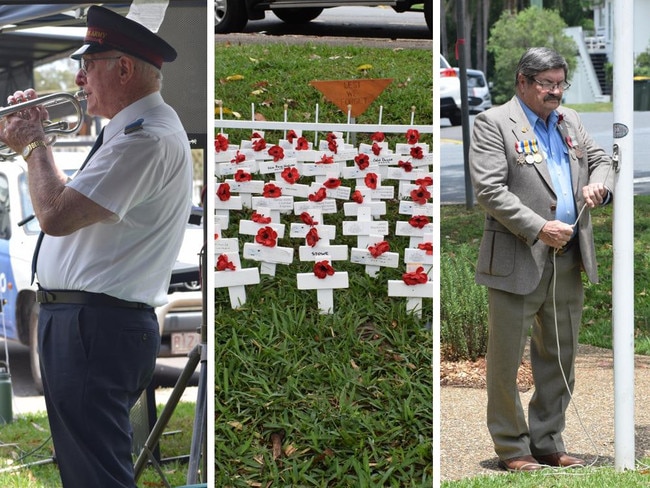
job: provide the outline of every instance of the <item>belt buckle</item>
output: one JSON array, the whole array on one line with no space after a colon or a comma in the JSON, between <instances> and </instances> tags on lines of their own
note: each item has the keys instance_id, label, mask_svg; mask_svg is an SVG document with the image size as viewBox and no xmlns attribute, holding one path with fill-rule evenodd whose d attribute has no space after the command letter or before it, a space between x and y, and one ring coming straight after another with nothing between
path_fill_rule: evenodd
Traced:
<instances>
[{"instance_id":1,"label":"belt buckle","mask_svg":"<svg viewBox=\"0 0 650 488\"><path fill-rule=\"evenodd\" d=\"M39 303L50 303L54 301L56 296L52 293L46 290L41 289L36 291L36 296L38 304Z\"/></svg>"}]
</instances>

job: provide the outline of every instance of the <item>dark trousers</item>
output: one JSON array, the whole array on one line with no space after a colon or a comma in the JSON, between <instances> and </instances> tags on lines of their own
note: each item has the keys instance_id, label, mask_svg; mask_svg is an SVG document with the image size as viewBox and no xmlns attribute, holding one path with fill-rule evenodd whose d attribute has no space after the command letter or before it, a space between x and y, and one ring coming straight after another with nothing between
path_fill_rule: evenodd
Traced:
<instances>
[{"instance_id":1,"label":"dark trousers","mask_svg":"<svg viewBox=\"0 0 650 488\"><path fill-rule=\"evenodd\" d=\"M134 309L100 306L53 304L41 304L39 320L39 349L46 406L60 475L65 488L135 488L132 451L132 432L129 417L130 410L152 378L160 343L158 324L153 309Z\"/></svg>"}]
</instances>

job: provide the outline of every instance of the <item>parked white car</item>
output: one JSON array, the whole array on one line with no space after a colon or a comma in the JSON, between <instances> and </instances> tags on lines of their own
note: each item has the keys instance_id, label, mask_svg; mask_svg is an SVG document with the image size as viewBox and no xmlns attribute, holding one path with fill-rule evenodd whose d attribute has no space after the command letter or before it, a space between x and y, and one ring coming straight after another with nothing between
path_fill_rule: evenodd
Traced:
<instances>
[{"instance_id":1,"label":"parked white car","mask_svg":"<svg viewBox=\"0 0 650 488\"><path fill-rule=\"evenodd\" d=\"M471 114L477 114L492 107L492 103L490 91L490 85L482 71L473 69L466 69L467 77L468 100L469 112ZM458 75L460 69L454 68Z\"/></svg>"},{"instance_id":2,"label":"parked white car","mask_svg":"<svg viewBox=\"0 0 650 488\"><path fill-rule=\"evenodd\" d=\"M453 126L461 125L462 121L461 110L461 103L460 80L456 71L441 54L440 57L440 75L439 79L440 87L440 118L448 118Z\"/></svg>"}]
</instances>

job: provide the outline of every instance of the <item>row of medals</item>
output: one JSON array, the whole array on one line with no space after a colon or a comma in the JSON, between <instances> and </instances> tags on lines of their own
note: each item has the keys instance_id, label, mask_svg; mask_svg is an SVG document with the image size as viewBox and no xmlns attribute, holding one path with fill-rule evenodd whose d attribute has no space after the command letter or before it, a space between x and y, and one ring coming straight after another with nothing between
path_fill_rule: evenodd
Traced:
<instances>
[{"instance_id":1,"label":"row of medals","mask_svg":"<svg viewBox=\"0 0 650 488\"><path fill-rule=\"evenodd\" d=\"M525 161L528 164L541 163L543 159L542 155L538 152L530 153L526 154L522 153L519 153L517 163L522 165Z\"/></svg>"}]
</instances>

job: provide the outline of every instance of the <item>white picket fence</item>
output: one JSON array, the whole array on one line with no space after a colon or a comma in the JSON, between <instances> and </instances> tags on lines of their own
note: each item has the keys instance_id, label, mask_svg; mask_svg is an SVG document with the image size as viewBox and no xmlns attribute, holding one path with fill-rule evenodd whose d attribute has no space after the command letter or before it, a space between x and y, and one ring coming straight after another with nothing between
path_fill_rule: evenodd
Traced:
<instances>
[{"instance_id":1,"label":"white picket fence","mask_svg":"<svg viewBox=\"0 0 650 488\"><path fill-rule=\"evenodd\" d=\"M348 111L347 122L341 123L323 122L319 121L319 104L315 108L314 122L296 121L288 121L288 111L284 109L284 121L277 121L255 120L255 106L251 105L251 119L224 119L222 114L215 122L215 128L220 131L227 129L250 129L283 131L300 129L304 132L314 132L314 143L318 144L318 132L341 132L346 134L346 142L350 142L348 136L355 133L370 133L379 132L396 134L405 133L409 129L415 129L424 134L433 134L433 125L425 124L413 124L416 110L413 106L410 113L406 118L411 119L409 124L382 124L383 107L380 107L378 122L374 124L357 124Z\"/></svg>"}]
</instances>

